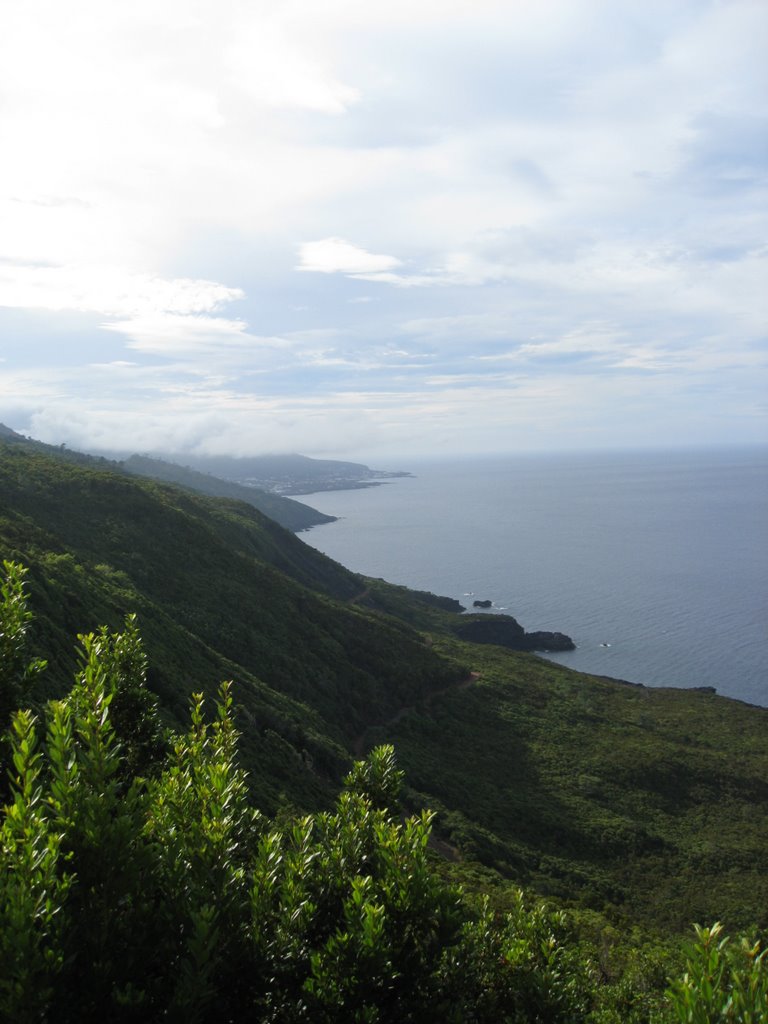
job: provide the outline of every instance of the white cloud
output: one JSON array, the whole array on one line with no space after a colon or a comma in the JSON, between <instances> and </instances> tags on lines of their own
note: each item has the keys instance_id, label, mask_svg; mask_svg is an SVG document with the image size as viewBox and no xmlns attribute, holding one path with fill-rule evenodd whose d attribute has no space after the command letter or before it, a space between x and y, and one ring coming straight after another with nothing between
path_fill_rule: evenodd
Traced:
<instances>
[{"instance_id":1,"label":"white cloud","mask_svg":"<svg viewBox=\"0 0 768 1024\"><path fill-rule=\"evenodd\" d=\"M377 275L374 279L395 267L400 266L400 260L392 256L371 253L340 238L332 237L316 241L302 243L299 248L299 261L298 270L325 273L341 273L370 280L372 275Z\"/></svg>"},{"instance_id":2,"label":"white cloud","mask_svg":"<svg viewBox=\"0 0 768 1024\"><path fill-rule=\"evenodd\" d=\"M0 315L12 328L3 339L4 384L57 411L60 426L82 406L87 382L104 390L112 412L87 399L88 427L117 432L120 419L149 445L151 429L194 441L208 431L234 446L241 432L266 444L277 418L297 449L322 439L343 446L352 392L366 424L359 438L485 446L486 411L512 446L525 420L552 439L559 421L576 437L579 417L616 442L628 428L610 390L656 423L703 422L687 387L693 373L700 407L726 433L737 402L752 410L764 391L766 182L759 126L767 81L763 49L768 11L761 0L718 2L547 0L527 4L498 0L394 0L386 5L341 1L140 0L120 5L91 0L27 0L4 11L0 48L0 124L4 153L0 166ZM79 342L70 327L91 311L111 321ZM59 323L55 311L65 312L66 344L40 326ZM536 422L536 402L553 411L546 432ZM525 390L516 377L511 409L509 369L528 375ZM386 351L393 336L405 342L409 355ZM119 366L128 349L137 366ZM190 433L172 417L188 417Z\"/></svg>"},{"instance_id":3,"label":"white cloud","mask_svg":"<svg viewBox=\"0 0 768 1024\"><path fill-rule=\"evenodd\" d=\"M145 314L160 311L180 314L215 311L223 305L243 297L242 290L210 281L180 278L166 279L145 274L134 274L118 268L73 265L60 267L26 265L0 262L0 306L34 309L93 311L108 315Z\"/></svg>"},{"instance_id":4,"label":"white cloud","mask_svg":"<svg viewBox=\"0 0 768 1024\"><path fill-rule=\"evenodd\" d=\"M225 353L238 354L266 349L287 348L291 343L284 338L257 336L249 333L245 321L217 317L180 315L162 312L133 317L127 320L105 323L102 327L129 337L128 348L138 352L156 355L172 355L216 354L222 357Z\"/></svg>"},{"instance_id":5,"label":"white cloud","mask_svg":"<svg viewBox=\"0 0 768 1024\"><path fill-rule=\"evenodd\" d=\"M333 75L312 53L311 49L300 46L284 25L280 25L276 17L267 17L262 16L241 27L236 38L227 49L225 57L232 83L256 102L267 106L304 109L325 114L342 114L359 99L359 91L335 79Z\"/></svg>"},{"instance_id":6,"label":"white cloud","mask_svg":"<svg viewBox=\"0 0 768 1024\"><path fill-rule=\"evenodd\" d=\"M597 323L585 325L569 332L554 341L540 341L524 343L519 348L518 353L523 356L544 357L579 354L611 356L623 347L624 341L621 331L610 325Z\"/></svg>"},{"instance_id":7,"label":"white cloud","mask_svg":"<svg viewBox=\"0 0 768 1024\"><path fill-rule=\"evenodd\" d=\"M689 369L683 383L674 375L646 375L639 389L635 372L573 376L560 371L538 378L526 374L436 375L416 389L340 390L331 386L318 395L245 393L231 383L214 380L187 381L171 374L137 406L129 392L110 383L104 369L85 370L78 399L50 381L47 388L30 381L16 399L14 428L52 442L137 450L189 450L246 453L303 449L310 454L366 454L367 460L382 453L402 461L403 457L439 451L455 453L478 450L477 416L480 409L484 452L600 446L608 436L612 445L664 443L672 428L676 443L733 441L722 429L731 418L738 417L753 439L759 437L760 411L750 399L749 376L734 377L718 400L724 417L713 417L699 393L713 394L706 376Z\"/></svg>"}]
</instances>

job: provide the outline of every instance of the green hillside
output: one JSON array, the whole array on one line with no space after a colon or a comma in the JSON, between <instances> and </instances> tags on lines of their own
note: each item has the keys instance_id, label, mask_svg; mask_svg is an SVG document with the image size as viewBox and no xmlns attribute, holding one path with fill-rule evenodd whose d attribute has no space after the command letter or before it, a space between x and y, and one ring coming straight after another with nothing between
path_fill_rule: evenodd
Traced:
<instances>
[{"instance_id":1,"label":"green hillside","mask_svg":"<svg viewBox=\"0 0 768 1024\"><path fill-rule=\"evenodd\" d=\"M724 920L730 929L767 924L768 880L762 851L768 848L768 711L704 693L645 689L575 673L527 654L461 641L453 633L459 617L450 602L356 576L302 543L300 539L244 503L198 496L172 486L116 473L110 463L0 440L0 557L27 565L33 624L32 651L50 661L34 695L37 700L67 691L76 665L72 636L104 625L119 630L127 612L136 612L151 666L149 684L160 700L165 721L177 727L186 724L191 691L214 692L222 679L233 679L242 761L261 810L327 807L353 757L383 741L393 741L407 781L406 803L413 811L425 805L437 810L435 847L444 855L443 869L472 887L496 890L511 881L578 907L667 932L683 930L694 920Z\"/></svg>"},{"instance_id":2,"label":"green hillside","mask_svg":"<svg viewBox=\"0 0 768 1024\"><path fill-rule=\"evenodd\" d=\"M284 790L285 777L302 774L289 798L319 787L314 772L303 772L303 763L329 767L334 786L345 764L338 754L370 721L383 720L414 697L448 685L467 670L438 656L406 625L358 606L353 599L365 590L365 583L247 505L204 498L173 487L121 475L26 446L0 444L0 547L3 555L28 565L36 614L34 642L52 664L45 681L48 695L67 689L75 666L72 636L105 624L118 629L126 612L137 611L153 669L151 682L171 720L185 721L189 694L194 688L213 693L222 678L234 678L241 713L255 727L245 730L245 745L261 734L279 751L272 767L269 754L261 758L256 787L273 795Z\"/></svg>"},{"instance_id":3,"label":"green hillside","mask_svg":"<svg viewBox=\"0 0 768 1024\"><path fill-rule=\"evenodd\" d=\"M186 467L173 462L134 454L122 462L123 468L129 473L176 484L199 493L242 501L252 505L267 516L294 532L302 531L313 526L334 521L334 517L326 515L301 502L272 493L254 486L246 486Z\"/></svg>"},{"instance_id":4,"label":"green hillside","mask_svg":"<svg viewBox=\"0 0 768 1024\"><path fill-rule=\"evenodd\" d=\"M478 861L563 903L592 907L627 925L637 922L669 932L682 931L692 921L724 920L731 927L768 926L768 874L764 854L768 843L768 710L702 692L633 686L576 673L533 656L486 648L473 650L471 665L480 678L368 735L370 742L392 742L407 773L411 805L439 809L436 831L463 861ZM467 648L441 641L437 648L469 658Z\"/></svg>"},{"instance_id":5,"label":"green hillside","mask_svg":"<svg viewBox=\"0 0 768 1024\"><path fill-rule=\"evenodd\" d=\"M200 472L173 462L134 454L121 462L99 456L94 456L68 449L64 446L57 447L24 437L0 422L0 438L3 442L24 447L76 464L103 468L113 472L143 476L175 484L197 493L239 500L252 506L291 531L298 532L314 526L333 521L334 517L322 513L299 501L269 492L256 486L244 486L230 480L219 479L208 472Z\"/></svg>"}]
</instances>

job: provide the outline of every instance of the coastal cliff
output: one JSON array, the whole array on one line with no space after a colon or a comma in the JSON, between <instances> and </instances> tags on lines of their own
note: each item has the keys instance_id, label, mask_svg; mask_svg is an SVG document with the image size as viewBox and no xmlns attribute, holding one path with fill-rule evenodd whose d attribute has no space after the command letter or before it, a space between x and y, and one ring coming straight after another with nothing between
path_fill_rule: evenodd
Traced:
<instances>
[{"instance_id":1,"label":"coastal cliff","mask_svg":"<svg viewBox=\"0 0 768 1024\"><path fill-rule=\"evenodd\" d=\"M528 632L510 615L483 615L463 616L460 621L453 625L453 631L460 639L475 643L492 644L518 651L566 651L576 649L572 639L563 633L542 631Z\"/></svg>"}]
</instances>

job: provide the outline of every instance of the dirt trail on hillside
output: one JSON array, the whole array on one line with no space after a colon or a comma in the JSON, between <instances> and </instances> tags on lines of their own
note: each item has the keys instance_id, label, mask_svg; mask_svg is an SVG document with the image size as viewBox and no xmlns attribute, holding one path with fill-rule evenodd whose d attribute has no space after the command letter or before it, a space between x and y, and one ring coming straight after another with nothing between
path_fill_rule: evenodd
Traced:
<instances>
[{"instance_id":1,"label":"dirt trail on hillside","mask_svg":"<svg viewBox=\"0 0 768 1024\"><path fill-rule=\"evenodd\" d=\"M386 728L399 722L404 716L420 707L425 709L437 698L441 697L448 693L466 689L480 678L480 674L476 672L470 672L467 677L431 693L414 704L401 707L393 716L383 722L370 724L362 733L355 737L352 743L352 750L355 757L359 759L364 758L365 748L365 737L372 728Z\"/></svg>"}]
</instances>

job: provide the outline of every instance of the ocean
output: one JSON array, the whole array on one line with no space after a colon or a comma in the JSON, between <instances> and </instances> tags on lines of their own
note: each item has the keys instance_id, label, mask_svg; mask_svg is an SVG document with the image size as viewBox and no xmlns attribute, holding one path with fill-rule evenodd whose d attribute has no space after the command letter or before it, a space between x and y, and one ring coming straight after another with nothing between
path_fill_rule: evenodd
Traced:
<instances>
[{"instance_id":1,"label":"ocean","mask_svg":"<svg viewBox=\"0 0 768 1024\"><path fill-rule=\"evenodd\" d=\"M768 707L768 448L742 449L491 457L391 465L415 474L366 489L315 493L301 499L340 520L302 533L302 539L355 572L456 598L470 609L473 600L492 600L492 611L511 614L528 630L557 630L572 636L577 650L545 656L578 670L654 686L714 686L721 695Z\"/></svg>"}]
</instances>

